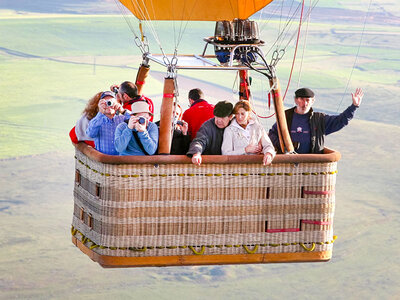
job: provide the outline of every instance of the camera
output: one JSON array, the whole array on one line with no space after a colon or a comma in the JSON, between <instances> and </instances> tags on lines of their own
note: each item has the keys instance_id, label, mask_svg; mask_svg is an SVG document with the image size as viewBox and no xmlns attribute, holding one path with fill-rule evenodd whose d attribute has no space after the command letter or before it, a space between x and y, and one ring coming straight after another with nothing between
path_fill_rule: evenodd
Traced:
<instances>
[{"instance_id":1,"label":"camera","mask_svg":"<svg viewBox=\"0 0 400 300\"><path fill-rule=\"evenodd\" d=\"M183 125L185 124L181 121L179 120L175 123L178 125Z\"/></svg>"},{"instance_id":2,"label":"camera","mask_svg":"<svg viewBox=\"0 0 400 300\"><path fill-rule=\"evenodd\" d=\"M115 102L114 99L110 99L106 101L106 105L109 107L114 105Z\"/></svg>"},{"instance_id":3,"label":"camera","mask_svg":"<svg viewBox=\"0 0 400 300\"><path fill-rule=\"evenodd\" d=\"M116 95L119 91L117 87L114 87L113 90L113 91Z\"/></svg>"},{"instance_id":4,"label":"camera","mask_svg":"<svg viewBox=\"0 0 400 300\"><path fill-rule=\"evenodd\" d=\"M140 124L145 124L146 120L144 117L139 117L138 122Z\"/></svg>"}]
</instances>

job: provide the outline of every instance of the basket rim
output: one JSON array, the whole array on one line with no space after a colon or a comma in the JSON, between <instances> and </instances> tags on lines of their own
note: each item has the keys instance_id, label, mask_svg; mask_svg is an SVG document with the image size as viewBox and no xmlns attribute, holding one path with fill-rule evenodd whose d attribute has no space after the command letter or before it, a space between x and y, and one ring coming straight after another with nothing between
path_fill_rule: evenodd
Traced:
<instances>
[{"instance_id":1,"label":"basket rim","mask_svg":"<svg viewBox=\"0 0 400 300\"><path fill-rule=\"evenodd\" d=\"M121 156L109 155L101 153L89 145L83 142L79 142L78 144L73 144L75 148L91 159L98 162L108 164L187 164L191 164L191 158L185 155L163 155L141 156ZM328 148L324 148L323 154L277 154L273 160L273 164L282 163L325 163L336 162L340 160L341 155L338 151ZM234 155L230 156L226 155L203 155L202 164L247 164L262 163L263 155Z\"/></svg>"}]
</instances>

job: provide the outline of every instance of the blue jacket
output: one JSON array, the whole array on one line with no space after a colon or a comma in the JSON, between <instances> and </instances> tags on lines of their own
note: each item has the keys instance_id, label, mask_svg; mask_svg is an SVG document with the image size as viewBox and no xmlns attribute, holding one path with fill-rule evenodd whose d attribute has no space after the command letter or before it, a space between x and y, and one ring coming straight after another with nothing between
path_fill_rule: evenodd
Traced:
<instances>
[{"instance_id":1,"label":"blue jacket","mask_svg":"<svg viewBox=\"0 0 400 300\"><path fill-rule=\"evenodd\" d=\"M112 120L100 112L98 112L96 116L89 121L88 127L86 131L86 135L94 139L95 145L96 150L105 154L114 155L119 155L115 148L114 141L114 134L117 127L120 123L124 121L125 115L115 115Z\"/></svg>"},{"instance_id":2,"label":"blue jacket","mask_svg":"<svg viewBox=\"0 0 400 300\"><path fill-rule=\"evenodd\" d=\"M137 131L134 129L129 129L127 123L123 122L124 123L119 124L115 131L115 147L120 155L146 155L141 149L134 137L132 131ZM144 148L149 155L152 155L156 153L158 146L158 139L159 135L158 128L153 122L149 122L146 131L142 132L137 132L139 140L140 140Z\"/></svg>"}]
</instances>

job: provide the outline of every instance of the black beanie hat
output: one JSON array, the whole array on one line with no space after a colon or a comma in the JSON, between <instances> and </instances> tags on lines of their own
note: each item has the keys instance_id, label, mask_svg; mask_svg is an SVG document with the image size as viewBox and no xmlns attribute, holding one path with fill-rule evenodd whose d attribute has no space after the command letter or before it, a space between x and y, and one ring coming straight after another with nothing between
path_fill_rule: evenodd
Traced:
<instances>
[{"instance_id":1,"label":"black beanie hat","mask_svg":"<svg viewBox=\"0 0 400 300\"><path fill-rule=\"evenodd\" d=\"M314 93L311 89L307 88L301 88L297 90L296 89L295 95L296 97L307 98L312 98L314 97Z\"/></svg>"},{"instance_id":2,"label":"black beanie hat","mask_svg":"<svg viewBox=\"0 0 400 300\"><path fill-rule=\"evenodd\" d=\"M226 101L221 101L219 102L215 105L213 113L214 113L214 116L219 117L226 117L232 114L233 106L233 104L228 101L224 100Z\"/></svg>"}]
</instances>

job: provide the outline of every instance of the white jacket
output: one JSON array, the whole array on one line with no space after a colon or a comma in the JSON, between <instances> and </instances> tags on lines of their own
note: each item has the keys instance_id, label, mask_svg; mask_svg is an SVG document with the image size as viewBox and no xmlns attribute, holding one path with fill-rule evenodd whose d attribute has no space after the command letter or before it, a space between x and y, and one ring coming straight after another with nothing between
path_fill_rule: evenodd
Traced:
<instances>
[{"instance_id":1,"label":"white jacket","mask_svg":"<svg viewBox=\"0 0 400 300\"><path fill-rule=\"evenodd\" d=\"M221 150L223 155L246 155L245 149L249 144L256 145L261 142L262 148L263 146L262 153L264 154L268 152L274 157L276 153L267 133L263 127L259 123L252 119L249 120L249 124L244 128L239 125L235 119L233 119L230 125L226 128L225 128Z\"/></svg>"},{"instance_id":2,"label":"white jacket","mask_svg":"<svg viewBox=\"0 0 400 300\"><path fill-rule=\"evenodd\" d=\"M94 139L86 135L86 131L88 127L89 121L90 121L87 117L86 113L85 112L77 122L75 126L75 131L78 141L82 141L86 140L90 141L94 141Z\"/></svg>"}]
</instances>

